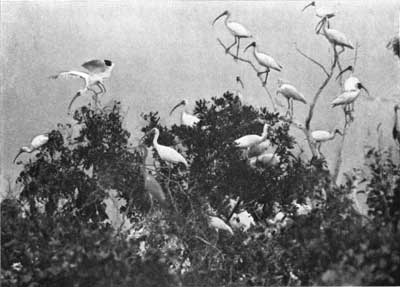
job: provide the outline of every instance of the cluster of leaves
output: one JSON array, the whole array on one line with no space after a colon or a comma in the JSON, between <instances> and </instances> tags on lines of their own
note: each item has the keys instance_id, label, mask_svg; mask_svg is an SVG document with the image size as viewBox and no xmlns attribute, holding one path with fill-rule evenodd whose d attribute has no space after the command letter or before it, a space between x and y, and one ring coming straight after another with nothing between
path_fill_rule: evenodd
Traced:
<instances>
[{"instance_id":1,"label":"cluster of leaves","mask_svg":"<svg viewBox=\"0 0 400 287\"><path fill-rule=\"evenodd\" d=\"M181 284L186 285L294 285L359 283L364 284L399 284L398 228L399 214L399 167L390 160L373 151L369 155L368 201L370 212L368 222L357 213L349 196L352 191L352 181L341 187L333 185L324 159L301 160L294 138L289 135L289 125L279 120L280 115L245 105L231 93L226 93L221 97L197 101L193 112L201 121L193 127L178 125L162 126L157 111L143 116L147 123L143 128L143 143L150 147L153 138L150 132L155 127L160 130L159 144L175 147L188 160L190 168L179 165L167 166L154 151L150 161L154 161L151 171L167 195L168 205L153 204L145 190L143 175L147 172L146 159L128 143L129 134L122 126L121 106L117 103L106 109L92 109L83 107L73 115L80 133L71 142L59 130L51 131L49 143L26 164L18 179L25 186L18 199L6 200L1 203L2 217L1 237L2 241L2 281L11 286L167 286ZM271 143L270 151L279 156L279 164L251 166L245 153L234 145L234 140L248 134L260 134L265 123L269 124L268 139ZM218 232L208 226L208 215L215 215L228 222L234 212L249 211L257 223L246 232L235 228L233 236L222 231ZM130 221L130 230L122 232L121 227L110 224L105 203L111 190L124 202L118 211ZM314 207L309 213L299 214L294 201L303 205L309 199ZM270 222L280 211L285 217L279 226ZM229 204L230 199L238 199L233 209Z\"/></svg>"}]
</instances>

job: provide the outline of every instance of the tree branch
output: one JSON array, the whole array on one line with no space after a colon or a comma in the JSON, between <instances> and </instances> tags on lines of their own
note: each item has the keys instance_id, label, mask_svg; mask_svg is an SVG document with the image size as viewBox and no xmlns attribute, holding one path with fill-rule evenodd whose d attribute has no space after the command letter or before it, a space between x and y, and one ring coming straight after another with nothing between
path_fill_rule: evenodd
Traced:
<instances>
[{"instance_id":1,"label":"tree branch","mask_svg":"<svg viewBox=\"0 0 400 287\"><path fill-rule=\"evenodd\" d=\"M299 53L304 57L311 61L313 63L320 67L326 75L327 76L329 76L329 74L325 67L320 63L318 61L307 55L303 52L297 47L297 43L295 43L295 48L297 51Z\"/></svg>"},{"instance_id":2,"label":"tree branch","mask_svg":"<svg viewBox=\"0 0 400 287\"><path fill-rule=\"evenodd\" d=\"M250 60L242 58L243 57L236 57L232 52L228 51L227 54L229 54L232 58L248 64L252 67L255 72L258 73L259 71L257 68ZM275 112L277 111L273 97L266 86L263 86L264 91L265 90L269 97L274 111ZM217 40L222 47L223 47L225 51L226 49L227 48L219 38L217 38ZM263 83L263 80L260 74L256 76L260 79L261 83Z\"/></svg>"},{"instance_id":3,"label":"tree branch","mask_svg":"<svg viewBox=\"0 0 400 287\"><path fill-rule=\"evenodd\" d=\"M212 247L218 251L218 252L222 253L222 251L218 248L206 240L202 238L199 236L195 235L194 237L196 238L205 244Z\"/></svg>"}]
</instances>

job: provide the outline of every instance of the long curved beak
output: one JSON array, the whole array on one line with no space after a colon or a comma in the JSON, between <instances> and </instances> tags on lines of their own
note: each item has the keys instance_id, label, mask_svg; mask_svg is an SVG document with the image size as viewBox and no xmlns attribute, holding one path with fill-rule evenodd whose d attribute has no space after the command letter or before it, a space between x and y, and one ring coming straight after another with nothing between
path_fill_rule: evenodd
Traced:
<instances>
[{"instance_id":1,"label":"long curved beak","mask_svg":"<svg viewBox=\"0 0 400 287\"><path fill-rule=\"evenodd\" d=\"M181 102L177 104L177 105L173 107L169 114L170 115L172 115L173 112L175 112L173 111L179 107L179 106L184 105L184 101L181 101Z\"/></svg>"},{"instance_id":2,"label":"long curved beak","mask_svg":"<svg viewBox=\"0 0 400 287\"><path fill-rule=\"evenodd\" d=\"M309 7L313 5L313 2L310 2L309 4L305 6L302 10L302 12Z\"/></svg>"},{"instance_id":3,"label":"long curved beak","mask_svg":"<svg viewBox=\"0 0 400 287\"><path fill-rule=\"evenodd\" d=\"M253 42L247 46L244 50L245 53L246 51L249 47L255 47L256 43L254 42Z\"/></svg>"},{"instance_id":4,"label":"long curved beak","mask_svg":"<svg viewBox=\"0 0 400 287\"><path fill-rule=\"evenodd\" d=\"M343 74L348 71L353 71L353 67L351 65L349 66L345 69L340 72L335 79L336 80Z\"/></svg>"},{"instance_id":5,"label":"long curved beak","mask_svg":"<svg viewBox=\"0 0 400 287\"><path fill-rule=\"evenodd\" d=\"M370 94L367 88L360 83L360 89L364 89L368 95L369 97L370 95Z\"/></svg>"},{"instance_id":6,"label":"long curved beak","mask_svg":"<svg viewBox=\"0 0 400 287\"><path fill-rule=\"evenodd\" d=\"M217 17L213 20L212 25L213 26L217 20L223 16L227 15L227 12L226 11L224 12Z\"/></svg>"},{"instance_id":7,"label":"long curved beak","mask_svg":"<svg viewBox=\"0 0 400 287\"><path fill-rule=\"evenodd\" d=\"M78 91L77 93L72 99L69 105L68 106L68 115L70 112L70 110L73 103L76 99L77 98L80 96L81 96L81 91Z\"/></svg>"},{"instance_id":8,"label":"long curved beak","mask_svg":"<svg viewBox=\"0 0 400 287\"><path fill-rule=\"evenodd\" d=\"M15 158L14 158L13 162L14 164L16 160L19 156L19 155L23 153L23 151L19 151Z\"/></svg>"},{"instance_id":9,"label":"long curved beak","mask_svg":"<svg viewBox=\"0 0 400 287\"><path fill-rule=\"evenodd\" d=\"M244 85L240 77L238 76L237 75L236 80L241 86L243 90L244 89Z\"/></svg>"}]
</instances>

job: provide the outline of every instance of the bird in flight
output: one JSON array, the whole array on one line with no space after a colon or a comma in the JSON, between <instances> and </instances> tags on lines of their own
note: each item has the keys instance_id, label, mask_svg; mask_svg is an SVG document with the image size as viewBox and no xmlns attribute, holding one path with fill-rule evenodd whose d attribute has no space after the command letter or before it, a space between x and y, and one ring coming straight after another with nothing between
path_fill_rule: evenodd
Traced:
<instances>
[{"instance_id":1,"label":"bird in flight","mask_svg":"<svg viewBox=\"0 0 400 287\"><path fill-rule=\"evenodd\" d=\"M87 91L91 91L93 93L93 97L97 105L97 96L106 92L106 89L104 85L104 79L109 78L111 74L114 64L111 60L102 60L96 59L83 63L82 66L89 72L75 71L74 70L61 72L56 75L51 76L50 78L55 79L63 78L64 79L74 79L79 78L84 80L85 86L77 92L71 101L68 107L68 113L72 105L76 98L82 95ZM94 88L96 85L100 90L98 93Z\"/></svg>"}]
</instances>

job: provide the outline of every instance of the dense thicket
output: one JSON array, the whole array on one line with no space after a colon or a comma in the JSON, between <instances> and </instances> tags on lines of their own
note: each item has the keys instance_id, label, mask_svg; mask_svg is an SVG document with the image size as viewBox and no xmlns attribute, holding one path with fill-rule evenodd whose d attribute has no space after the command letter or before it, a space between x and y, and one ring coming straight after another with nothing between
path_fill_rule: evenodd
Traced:
<instances>
[{"instance_id":1,"label":"dense thicket","mask_svg":"<svg viewBox=\"0 0 400 287\"><path fill-rule=\"evenodd\" d=\"M58 129L51 132L49 143L33 157L25 163L18 179L24 186L18 197L10 197L1 203L1 273L3 286L134 286L265 285L356 284L369 285L400 284L399 226L400 212L400 166L391 160L391 155L374 149L368 153L364 169L367 182L364 191L368 196L369 215L362 215L354 206L353 197L356 181L349 175L346 185L338 186L333 184L324 159L304 160L293 137L289 136L289 125L267 110L244 105L230 92L221 97L196 102L194 113L202 120L194 127L175 125L169 127L161 125L157 111L143 115L146 125L142 128L143 138L141 143L129 143L130 133L123 128L123 119L119 102L105 109L83 107L74 114L74 128L79 133L72 138ZM265 123L269 124L268 135L273 151L280 159L279 164L251 166L245 154L233 144L234 140L246 134L260 134ZM153 137L149 132L154 126L160 130L159 143L173 147L184 155L191 167L187 169L182 165L167 166L154 151L152 158L144 159L139 144L151 145ZM256 224L246 231L234 229L234 235L209 228L208 215L216 215L228 222L234 212L238 213L245 210L253 216ZM161 185L166 195L167 204L159 204L151 198L144 188L143 172L151 172ZM105 201L113 192L123 203L118 212L125 224L111 224ZM299 206L309 202L310 212L299 212ZM276 220L278 213L285 215L282 220ZM232 209L231 199L237 200Z\"/></svg>"}]
</instances>

